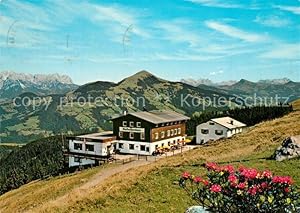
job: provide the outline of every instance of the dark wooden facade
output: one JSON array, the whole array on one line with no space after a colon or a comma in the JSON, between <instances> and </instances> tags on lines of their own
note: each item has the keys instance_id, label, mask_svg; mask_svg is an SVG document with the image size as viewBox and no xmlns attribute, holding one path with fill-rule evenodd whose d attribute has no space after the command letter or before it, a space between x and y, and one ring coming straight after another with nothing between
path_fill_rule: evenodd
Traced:
<instances>
[{"instance_id":1,"label":"dark wooden facade","mask_svg":"<svg viewBox=\"0 0 300 213\"><path fill-rule=\"evenodd\" d=\"M123 116L113 119L113 133L117 138L117 140L135 141L146 142L155 142L157 141L170 139L175 137L184 136L186 135L186 121L180 121L170 122L158 124L154 124L145 120L141 119L130 114ZM127 121L127 127L130 127L130 122L134 122L134 127L132 128L144 129L145 137L146 138L142 139L140 133L133 133L135 137L131 138L129 137L131 133L127 132L123 132L123 137L121 138L119 133L120 131L120 127L123 127L123 121ZM167 131L170 130L174 130L175 133L175 128L179 133L178 129L180 129L180 134L175 134L168 136ZM141 127L137 127L137 122L141 122ZM161 136L161 132L165 131L163 132L166 132L163 134L165 134L163 138ZM158 136L157 140L155 135L157 132Z\"/></svg>"}]
</instances>

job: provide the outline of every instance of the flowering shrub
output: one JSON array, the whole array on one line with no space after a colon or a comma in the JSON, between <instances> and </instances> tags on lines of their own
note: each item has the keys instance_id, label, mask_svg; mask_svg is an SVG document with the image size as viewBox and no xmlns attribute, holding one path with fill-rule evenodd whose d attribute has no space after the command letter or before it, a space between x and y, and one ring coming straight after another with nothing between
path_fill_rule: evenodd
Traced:
<instances>
[{"instance_id":1,"label":"flowering shrub","mask_svg":"<svg viewBox=\"0 0 300 213\"><path fill-rule=\"evenodd\" d=\"M291 177L273 176L272 172L268 171L259 172L255 169L242 167L237 170L232 165L220 166L215 163L207 163L205 166L208 171L207 180L199 176L194 176L187 172L183 173L180 182L180 186L184 188L189 195L202 206L207 208L210 212L245 212L249 213L268 212L298 212L296 207L299 207L299 194L293 185L293 181Z\"/></svg>"}]
</instances>

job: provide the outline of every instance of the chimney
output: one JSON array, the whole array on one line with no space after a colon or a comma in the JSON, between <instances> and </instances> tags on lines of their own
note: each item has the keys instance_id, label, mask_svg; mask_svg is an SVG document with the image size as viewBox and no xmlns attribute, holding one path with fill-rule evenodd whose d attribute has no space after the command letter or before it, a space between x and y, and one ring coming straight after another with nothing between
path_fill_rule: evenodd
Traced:
<instances>
[{"instance_id":1,"label":"chimney","mask_svg":"<svg viewBox=\"0 0 300 213\"><path fill-rule=\"evenodd\" d=\"M232 120L231 119L230 124L233 125L234 121Z\"/></svg>"},{"instance_id":2,"label":"chimney","mask_svg":"<svg viewBox=\"0 0 300 213\"><path fill-rule=\"evenodd\" d=\"M126 110L124 110L123 113L124 116L128 114L128 111Z\"/></svg>"}]
</instances>

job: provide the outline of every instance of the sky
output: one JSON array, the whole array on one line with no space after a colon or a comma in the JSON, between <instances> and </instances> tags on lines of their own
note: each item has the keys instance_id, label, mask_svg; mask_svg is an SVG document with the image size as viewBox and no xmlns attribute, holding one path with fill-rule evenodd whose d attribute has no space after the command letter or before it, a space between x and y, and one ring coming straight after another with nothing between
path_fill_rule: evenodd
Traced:
<instances>
[{"instance_id":1,"label":"sky","mask_svg":"<svg viewBox=\"0 0 300 213\"><path fill-rule=\"evenodd\" d=\"M101 80L117 82L141 70L146 70L162 78L175 81L185 78L200 79L207 78L217 82L223 81L245 79L255 81L262 79L276 79L286 77L294 81L300 81L300 0L163 0L75 0L0 0L0 71L12 71L36 74L37 73L47 74L56 73L69 75L75 83L80 84Z\"/></svg>"}]
</instances>

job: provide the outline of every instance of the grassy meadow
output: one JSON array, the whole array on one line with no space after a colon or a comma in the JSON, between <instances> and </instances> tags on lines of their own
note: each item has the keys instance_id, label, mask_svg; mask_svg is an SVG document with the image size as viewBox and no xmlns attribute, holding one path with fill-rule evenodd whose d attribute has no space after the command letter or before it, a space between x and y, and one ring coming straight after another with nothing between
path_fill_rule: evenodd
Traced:
<instances>
[{"instance_id":1,"label":"grassy meadow","mask_svg":"<svg viewBox=\"0 0 300 213\"><path fill-rule=\"evenodd\" d=\"M293 177L297 186L300 186L300 159L296 159L280 162L269 159L275 150L287 136L300 135L300 100L294 104L296 110L288 115L281 118L261 123L253 127L250 127L247 132L237 135L230 139L224 139L206 146L201 146L194 150L175 156L162 159L149 165L136 168L114 175L95 187L91 188L87 193L72 193L72 189L78 187L92 178L94 174L103 171L101 167L81 172L77 174L63 176L43 181L39 181L24 186L19 189L9 192L0 197L0 212L22 212L26 211L31 212L116 212L121 212L183 212L188 207L194 204L190 198L178 187L177 181L182 172L187 170L200 175L204 175L205 171L200 165L205 162L212 161L222 164L232 164L237 167L243 165L260 169L270 169L277 175L289 175ZM53 201L64 195L67 197L63 202L48 202Z\"/></svg>"}]
</instances>

